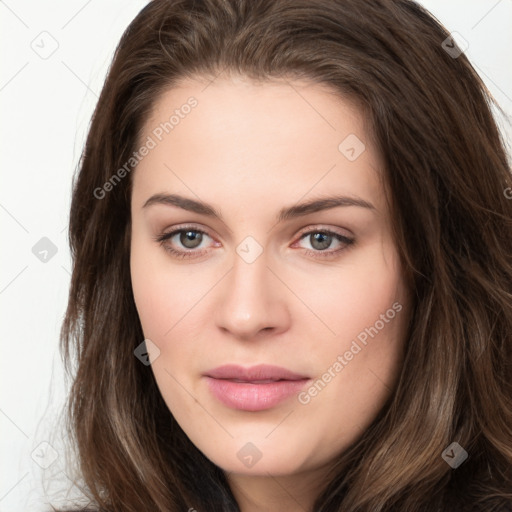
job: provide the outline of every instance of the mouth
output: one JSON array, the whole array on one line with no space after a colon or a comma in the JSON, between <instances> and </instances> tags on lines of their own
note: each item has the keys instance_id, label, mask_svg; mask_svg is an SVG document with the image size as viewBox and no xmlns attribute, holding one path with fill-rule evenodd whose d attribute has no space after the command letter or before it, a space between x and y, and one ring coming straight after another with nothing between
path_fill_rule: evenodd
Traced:
<instances>
[{"instance_id":1,"label":"mouth","mask_svg":"<svg viewBox=\"0 0 512 512\"><path fill-rule=\"evenodd\" d=\"M226 406L233 409L253 412L271 409L300 391L311 378L277 366L262 365L246 368L235 365L226 365L211 370L204 374L210 391L216 399Z\"/></svg>"},{"instance_id":2,"label":"mouth","mask_svg":"<svg viewBox=\"0 0 512 512\"><path fill-rule=\"evenodd\" d=\"M218 367L207 372L205 375L211 378L229 380L238 380L244 382L259 382L266 381L295 380L308 379L308 376L302 375L281 367L263 364L247 368L237 365L230 364Z\"/></svg>"}]
</instances>

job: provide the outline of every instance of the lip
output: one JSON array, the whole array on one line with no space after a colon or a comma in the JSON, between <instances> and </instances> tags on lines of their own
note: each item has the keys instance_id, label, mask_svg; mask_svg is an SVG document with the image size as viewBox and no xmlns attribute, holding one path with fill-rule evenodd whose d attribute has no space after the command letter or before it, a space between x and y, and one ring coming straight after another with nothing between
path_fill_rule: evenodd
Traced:
<instances>
[{"instance_id":1,"label":"lip","mask_svg":"<svg viewBox=\"0 0 512 512\"><path fill-rule=\"evenodd\" d=\"M247 368L236 365L225 365L208 371L204 374L210 391L220 402L229 407L234 409L254 412L269 409L274 407L291 396L298 393L310 379L308 376L302 375L280 367L268 365L260 365Z\"/></svg>"},{"instance_id":2,"label":"lip","mask_svg":"<svg viewBox=\"0 0 512 512\"><path fill-rule=\"evenodd\" d=\"M308 379L309 377L304 375L298 374L284 368L276 366L262 364L246 368L238 365L228 364L212 369L205 373L206 376L216 379L239 380L248 382L253 381L271 380L275 381L280 380L295 380Z\"/></svg>"}]
</instances>

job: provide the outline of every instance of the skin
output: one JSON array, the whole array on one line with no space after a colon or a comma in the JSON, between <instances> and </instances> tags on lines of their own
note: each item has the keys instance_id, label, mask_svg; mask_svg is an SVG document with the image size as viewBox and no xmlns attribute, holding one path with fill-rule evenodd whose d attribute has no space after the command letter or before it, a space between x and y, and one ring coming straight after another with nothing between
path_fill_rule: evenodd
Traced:
<instances>
[{"instance_id":1,"label":"skin","mask_svg":"<svg viewBox=\"0 0 512 512\"><path fill-rule=\"evenodd\" d=\"M139 163L133 175L131 265L133 293L145 336L155 344L148 349L154 358L151 368L166 404L189 438L208 458L227 472L230 485L242 511L310 510L320 489L325 485L328 465L359 438L389 398L401 370L409 301L398 254L392 238L389 211L380 176L382 164L366 130L363 117L354 105L318 83L277 81L257 83L243 77L221 77L211 83L200 79L184 81L159 98L139 140L152 136L157 143ZM280 366L312 378L305 391L331 368L331 380L307 403L301 403L296 394L271 409L257 412L241 411L226 407L211 394L203 376L206 371L229 362L247 367L262 363ZM364 199L375 207L339 206L279 222L275 218L282 208L335 194ZM402 307L366 345L337 373L332 366L366 328L372 326L396 303ZM210 204L223 216L221 220L164 203L143 207L152 195L173 193ZM185 232L195 228L207 232L197 249L187 249L177 235L163 245L154 238L185 224ZM153 131L193 95L199 104L158 142ZM326 258L308 234L322 228L356 240L349 246L332 237ZM338 147L349 134L355 134L365 145L365 150L352 162ZM235 250L250 235L264 251L250 264ZM250 441L262 455L251 468L243 464L236 453ZM194 257L178 260L165 247L194 253Z\"/></svg>"}]
</instances>

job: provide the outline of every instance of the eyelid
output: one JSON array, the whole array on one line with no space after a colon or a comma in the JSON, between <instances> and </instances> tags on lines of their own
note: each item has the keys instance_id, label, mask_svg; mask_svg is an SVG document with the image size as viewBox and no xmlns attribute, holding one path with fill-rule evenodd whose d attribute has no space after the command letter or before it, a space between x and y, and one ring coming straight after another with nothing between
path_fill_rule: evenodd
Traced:
<instances>
[{"instance_id":1,"label":"eyelid","mask_svg":"<svg viewBox=\"0 0 512 512\"><path fill-rule=\"evenodd\" d=\"M179 226L174 226L171 230L162 232L154 237L155 241L159 242L163 245L171 239L176 235L183 232L189 231L193 231L200 234L205 235L210 238L214 241L218 243L215 238L206 230L192 225L177 225ZM202 249L197 250L193 249L179 249L178 251L182 252L193 253L197 253L206 250Z\"/></svg>"},{"instance_id":2,"label":"eyelid","mask_svg":"<svg viewBox=\"0 0 512 512\"><path fill-rule=\"evenodd\" d=\"M311 225L302 229L296 237L296 240L291 247L309 235L316 233L323 233L328 235L332 235L345 246L334 250L314 250L302 248L303 252L317 259L322 258L334 258L340 253L355 243L355 238L351 235L344 234L338 231L339 228L326 227L326 225L318 224L320 225ZM204 255L209 249L175 249L166 245L166 242L177 234L188 230L197 232L207 236L216 241L215 237L211 236L207 230L194 224L174 225L171 230L166 232L164 231L153 238L162 245L164 249L178 258L184 259L189 258L198 258Z\"/></svg>"},{"instance_id":3,"label":"eyelid","mask_svg":"<svg viewBox=\"0 0 512 512\"><path fill-rule=\"evenodd\" d=\"M158 239L165 237L167 239L179 232L189 230L198 232L206 235L215 240L215 238L210 234L206 228L201 227L197 224L188 224L180 224L172 227L172 230L168 231L164 231L157 236ZM300 230L296 237L297 240L302 239L304 236L313 232L323 232L331 234L337 234L348 239L352 238L352 234L345 234L336 230L340 228L327 227L323 224L318 224L316 225L310 225Z\"/></svg>"},{"instance_id":4,"label":"eyelid","mask_svg":"<svg viewBox=\"0 0 512 512\"><path fill-rule=\"evenodd\" d=\"M315 225L310 225L303 229L299 231L298 238L300 239L303 235L308 234L312 232L320 232L331 233L336 234L342 237L349 239L354 235L341 232L340 228L327 226L324 224L317 224Z\"/></svg>"},{"instance_id":5,"label":"eyelid","mask_svg":"<svg viewBox=\"0 0 512 512\"><path fill-rule=\"evenodd\" d=\"M188 230L197 232L208 235L210 238L215 239L208 231L208 230L195 224L183 224L181 225L177 225L172 227L169 231L163 230L157 237L159 238L164 237L168 238L171 237L177 233Z\"/></svg>"}]
</instances>

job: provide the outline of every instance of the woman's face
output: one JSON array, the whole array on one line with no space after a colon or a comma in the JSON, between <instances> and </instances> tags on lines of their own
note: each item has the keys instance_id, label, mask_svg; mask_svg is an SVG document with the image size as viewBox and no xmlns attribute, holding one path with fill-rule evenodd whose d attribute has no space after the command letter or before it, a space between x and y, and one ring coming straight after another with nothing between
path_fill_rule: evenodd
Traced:
<instances>
[{"instance_id":1,"label":"woman's face","mask_svg":"<svg viewBox=\"0 0 512 512\"><path fill-rule=\"evenodd\" d=\"M287 475L319 469L356 441L377 415L392 391L401 367L408 308L407 293L397 252L392 239L389 213L380 179L381 163L358 110L318 84L293 81L255 83L248 80L220 78L213 82L187 81L165 93L157 103L141 137L138 166L133 176L131 269L134 297L152 362L151 367L165 402L188 437L211 461L230 473L244 475Z\"/></svg>"}]
</instances>

